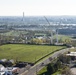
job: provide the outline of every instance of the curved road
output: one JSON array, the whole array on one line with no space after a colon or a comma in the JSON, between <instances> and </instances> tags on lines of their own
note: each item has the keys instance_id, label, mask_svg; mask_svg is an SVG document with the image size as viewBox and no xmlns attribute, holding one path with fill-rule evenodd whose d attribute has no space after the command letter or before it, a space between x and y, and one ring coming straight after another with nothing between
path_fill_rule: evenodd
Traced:
<instances>
[{"instance_id":1,"label":"curved road","mask_svg":"<svg viewBox=\"0 0 76 75\"><path fill-rule=\"evenodd\" d=\"M64 52L69 51L69 48L65 49L64 49L56 52L51 55L50 57L39 63L35 65L29 69L24 72L25 73L19 74L22 75L37 75L37 72L40 70L46 65L52 61L48 59L51 57L51 58L55 58L58 57L59 54L63 54ZM42 64L43 63L45 64Z\"/></svg>"}]
</instances>

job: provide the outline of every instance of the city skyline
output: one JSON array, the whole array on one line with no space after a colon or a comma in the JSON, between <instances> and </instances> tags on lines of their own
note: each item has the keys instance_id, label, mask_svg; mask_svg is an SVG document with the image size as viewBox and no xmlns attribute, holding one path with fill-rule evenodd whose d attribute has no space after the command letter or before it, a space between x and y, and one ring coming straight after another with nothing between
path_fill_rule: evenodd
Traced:
<instances>
[{"instance_id":1,"label":"city skyline","mask_svg":"<svg viewBox=\"0 0 76 75\"><path fill-rule=\"evenodd\" d=\"M5 0L7 1L3 0L0 0L0 16L20 16L24 15L22 14L24 11L26 17L27 16L45 16L43 15L48 16L52 16L59 15L57 16L62 15L76 15L76 9L75 11L76 3L75 5L76 1L76 0Z\"/></svg>"}]
</instances>

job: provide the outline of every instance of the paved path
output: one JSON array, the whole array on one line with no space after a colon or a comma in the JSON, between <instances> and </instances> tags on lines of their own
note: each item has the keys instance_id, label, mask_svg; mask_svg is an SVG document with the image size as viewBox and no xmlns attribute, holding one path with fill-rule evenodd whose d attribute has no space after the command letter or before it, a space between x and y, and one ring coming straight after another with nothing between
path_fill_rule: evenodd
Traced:
<instances>
[{"instance_id":1,"label":"paved path","mask_svg":"<svg viewBox=\"0 0 76 75\"><path fill-rule=\"evenodd\" d=\"M71 68L71 72L74 74L72 75L76 75L76 68Z\"/></svg>"},{"instance_id":2,"label":"paved path","mask_svg":"<svg viewBox=\"0 0 76 75\"><path fill-rule=\"evenodd\" d=\"M45 65L46 65L51 62L49 59L50 57L54 58L58 57L59 54L63 54L64 52L69 51L69 48L65 49L64 49L56 52L51 55L51 56L40 63L39 63L32 67L28 70L21 74L19 75L37 75L37 72L43 68L44 66ZM44 65L41 64L44 63Z\"/></svg>"}]
</instances>

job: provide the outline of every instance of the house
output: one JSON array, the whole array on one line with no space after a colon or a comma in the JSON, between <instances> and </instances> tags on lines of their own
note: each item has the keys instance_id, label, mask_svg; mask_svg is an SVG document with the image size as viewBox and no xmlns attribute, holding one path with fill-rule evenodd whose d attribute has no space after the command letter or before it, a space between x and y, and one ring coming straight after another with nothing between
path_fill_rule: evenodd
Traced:
<instances>
[{"instance_id":1,"label":"house","mask_svg":"<svg viewBox=\"0 0 76 75\"><path fill-rule=\"evenodd\" d=\"M7 74L11 75L15 74L19 72L19 68L15 67L7 67L5 71L5 75L9 75Z\"/></svg>"},{"instance_id":2,"label":"house","mask_svg":"<svg viewBox=\"0 0 76 75\"><path fill-rule=\"evenodd\" d=\"M76 52L71 52L65 55L69 56L73 56L76 57Z\"/></svg>"},{"instance_id":3,"label":"house","mask_svg":"<svg viewBox=\"0 0 76 75\"><path fill-rule=\"evenodd\" d=\"M15 67L6 67L6 68L2 65L0 65L0 75L13 75L19 72L19 68Z\"/></svg>"},{"instance_id":4,"label":"house","mask_svg":"<svg viewBox=\"0 0 76 75\"><path fill-rule=\"evenodd\" d=\"M16 62L12 59L8 61L12 63L12 64Z\"/></svg>"},{"instance_id":5,"label":"house","mask_svg":"<svg viewBox=\"0 0 76 75\"><path fill-rule=\"evenodd\" d=\"M8 60L6 59L1 59L2 62L6 62Z\"/></svg>"},{"instance_id":6,"label":"house","mask_svg":"<svg viewBox=\"0 0 76 75\"><path fill-rule=\"evenodd\" d=\"M5 70L4 72L5 68L3 65L0 65L0 75L4 75L5 74Z\"/></svg>"},{"instance_id":7,"label":"house","mask_svg":"<svg viewBox=\"0 0 76 75\"><path fill-rule=\"evenodd\" d=\"M68 56L72 58L72 60L76 60L76 52L70 52L67 54L65 55Z\"/></svg>"}]
</instances>

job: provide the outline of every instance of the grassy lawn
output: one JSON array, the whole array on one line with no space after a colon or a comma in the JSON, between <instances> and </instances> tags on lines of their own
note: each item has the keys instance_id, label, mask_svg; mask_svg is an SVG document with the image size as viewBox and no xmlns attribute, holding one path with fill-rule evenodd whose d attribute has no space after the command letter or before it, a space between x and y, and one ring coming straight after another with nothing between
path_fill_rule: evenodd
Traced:
<instances>
[{"instance_id":1,"label":"grassy lawn","mask_svg":"<svg viewBox=\"0 0 76 75\"><path fill-rule=\"evenodd\" d=\"M5 33L0 34L2 35L11 36L19 36L21 34L27 34L29 32L25 31L15 31L13 30Z\"/></svg>"},{"instance_id":2,"label":"grassy lawn","mask_svg":"<svg viewBox=\"0 0 76 75\"><path fill-rule=\"evenodd\" d=\"M61 49L65 46L50 46L44 45L46 46L42 45L31 45L17 44L6 44L8 45L4 45L0 46L0 59L7 58L8 59L12 59L16 60L16 59L20 61L32 62L33 63L42 57L50 53L59 49Z\"/></svg>"},{"instance_id":3,"label":"grassy lawn","mask_svg":"<svg viewBox=\"0 0 76 75\"><path fill-rule=\"evenodd\" d=\"M38 73L38 75L44 75L42 74L48 75L47 72L47 68L45 67L41 69Z\"/></svg>"},{"instance_id":4,"label":"grassy lawn","mask_svg":"<svg viewBox=\"0 0 76 75\"><path fill-rule=\"evenodd\" d=\"M51 75L61 75L61 73L62 72L58 71L53 74Z\"/></svg>"},{"instance_id":5,"label":"grassy lawn","mask_svg":"<svg viewBox=\"0 0 76 75\"><path fill-rule=\"evenodd\" d=\"M66 35L62 35L58 34L58 39L62 39L62 41L65 41L66 39L71 40L71 37ZM53 38L57 38L56 34L55 36L54 34Z\"/></svg>"}]
</instances>

